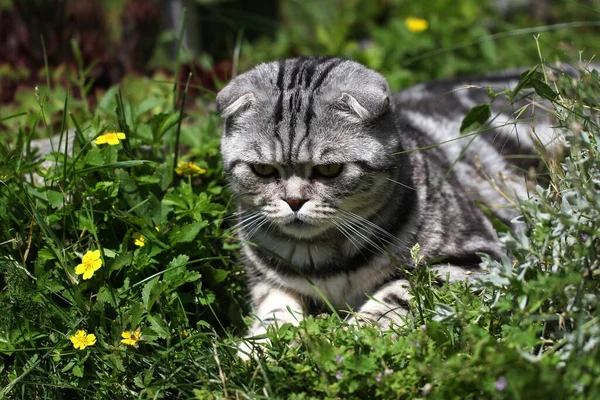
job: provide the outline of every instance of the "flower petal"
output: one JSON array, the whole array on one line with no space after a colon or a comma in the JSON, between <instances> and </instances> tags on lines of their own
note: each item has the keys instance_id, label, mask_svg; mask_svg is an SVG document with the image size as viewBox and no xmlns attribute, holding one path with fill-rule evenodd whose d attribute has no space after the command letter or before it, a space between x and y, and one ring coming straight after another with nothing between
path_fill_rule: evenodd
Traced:
<instances>
[{"instance_id":1,"label":"flower petal","mask_svg":"<svg viewBox=\"0 0 600 400\"><path fill-rule=\"evenodd\" d=\"M100 260L96 260L92 262L91 266L93 270L94 271L98 270L102 265L102 261Z\"/></svg>"},{"instance_id":2,"label":"flower petal","mask_svg":"<svg viewBox=\"0 0 600 400\"><path fill-rule=\"evenodd\" d=\"M110 134L110 135L107 139L107 144L112 145L117 145L119 144L119 140L116 134Z\"/></svg>"},{"instance_id":3,"label":"flower petal","mask_svg":"<svg viewBox=\"0 0 600 400\"><path fill-rule=\"evenodd\" d=\"M94 272L92 269L87 269L84 273L82 277L85 280L89 279L93 276Z\"/></svg>"},{"instance_id":4,"label":"flower petal","mask_svg":"<svg viewBox=\"0 0 600 400\"><path fill-rule=\"evenodd\" d=\"M96 342L96 338L95 334L88 334L86 338L86 344L87 346L91 346L95 344Z\"/></svg>"},{"instance_id":5,"label":"flower petal","mask_svg":"<svg viewBox=\"0 0 600 400\"><path fill-rule=\"evenodd\" d=\"M87 269L85 265L84 264L80 264L76 266L75 271L76 274L80 275L86 272Z\"/></svg>"},{"instance_id":6,"label":"flower petal","mask_svg":"<svg viewBox=\"0 0 600 400\"><path fill-rule=\"evenodd\" d=\"M99 249L95 250L90 252L93 260L100 259L101 255L101 253Z\"/></svg>"}]
</instances>

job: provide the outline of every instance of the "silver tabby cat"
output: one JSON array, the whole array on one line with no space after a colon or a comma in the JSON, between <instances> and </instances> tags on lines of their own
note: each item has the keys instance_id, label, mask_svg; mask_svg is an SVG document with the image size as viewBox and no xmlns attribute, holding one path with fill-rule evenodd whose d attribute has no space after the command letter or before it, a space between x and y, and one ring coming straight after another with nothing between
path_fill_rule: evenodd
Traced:
<instances>
[{"instance_id":1,"label":"silver tabby cat","mask_svg":"<svg viewBox=\"0 0 600 400\"><path fill-rule=\"evenodd\" d=\"M355 62L329 57L304 57L263 64L233 79L217 96L217 106L225 121L221 147L224 165L237 203L238 233L248 277L255 320L249 335L261 334L269 324L296 323L305 315L323 311L323 295L338 309L352 309L360 320L377 321L380 325L401 324L408 307L409 285L398 266L411 267L410 249L417 242L427 263L445 279L455 280L480 275L478 252L498 257L504 252L493 226L477 204L482 204L508 225L514 215L509 206L513 197L526 197L526 178L505 160L507 155L533 153L532 126L511 122L511 112L499 98L492 104L497 113L491 130L477 136L460 136L459 130L464 114L474 106L489 101L488 86L497 92L517 83L517 74L468 83L479 85L466 87L464 82L419 85L392 95L383 76ZM521 161L525 170L537 160ZM545 129L537 127L538 135Z\"/></svg>"}]
</instances>

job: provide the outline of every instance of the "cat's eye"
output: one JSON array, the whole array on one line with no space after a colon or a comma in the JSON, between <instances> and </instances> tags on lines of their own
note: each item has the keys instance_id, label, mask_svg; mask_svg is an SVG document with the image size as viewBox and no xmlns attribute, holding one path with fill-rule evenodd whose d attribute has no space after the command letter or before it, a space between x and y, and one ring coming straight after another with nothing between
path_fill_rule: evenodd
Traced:
<instances>
[{"instance_id":1,"label":"cat's eye","mask_svg":"<svg viewBox=\"0 0 600 400\"><path fill-rule=\"evenodd\" d=\"M340 175L343 168L343 164L324 164L322 165L317 165L313 167L312 175L315 177L334 178Z\"/></svg>"},{"instance_id":2,"label":"cat's eye","mask_svg":"<svg viewBox=\"0 0 600 400\"><path fill-rule=\"evenodd\" d=\"M279 173L278 172L277 168L272 165L268 164L252 164L251 167L254 173L259 176L264 177L271 177L275 176Z\"/></svg>"}]
</instances>

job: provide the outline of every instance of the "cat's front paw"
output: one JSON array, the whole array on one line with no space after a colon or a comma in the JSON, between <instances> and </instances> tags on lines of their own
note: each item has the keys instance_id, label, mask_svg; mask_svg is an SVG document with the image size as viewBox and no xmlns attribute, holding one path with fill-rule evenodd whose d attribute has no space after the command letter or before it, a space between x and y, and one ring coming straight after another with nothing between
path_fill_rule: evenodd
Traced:
<instances>
[{"instance_id":1,"label":"cat's front paw","mask_svg":"<svg viewBox=\"0 0 600 400\"><path fill-rule=\"evenodd\" d=\"M252 358L257 358L261 355L266 354L266 350L265 345L270 345L270 342L268 338L260 338L256 339L252 336L248 336L250 337L242 338L237 347L238 348L237 353L238 357L244 361L248 361Z\"/></svg>"},{"instance_id":2,"label":"cat's front paw","mask_svg":"<svg viewBox=\"0 0 600 400\"><path fill-rule=\"evenodd\" d=\"M346 321L348 326L360 328L365 326L369 326L377 328L382 332L387 331L395 327L401 327L406 325L405 314L400 315L395 313L391 316L386 314L375 316L375 315L358 312L350 316Z\"/></svg>"}]
</instances>

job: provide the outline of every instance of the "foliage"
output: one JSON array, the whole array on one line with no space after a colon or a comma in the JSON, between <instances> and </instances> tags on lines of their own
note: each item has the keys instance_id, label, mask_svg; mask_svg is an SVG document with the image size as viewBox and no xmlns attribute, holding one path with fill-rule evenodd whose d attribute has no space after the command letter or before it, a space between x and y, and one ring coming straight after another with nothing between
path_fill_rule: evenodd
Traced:
<instances>
[{"instance_id":1,"label":"foliage","mask_svg":"<svg viewBox=\"0 0 600 400\"><path fill-rule=\"evenodd\" d=\"M178 133L178 125L185 116L180 109L170 110L166 98L148 96L134 104L127 102L125 94L137 85L125 83L100 97L94 118L80 122L68 109L69 97L65 98L62 125L69 115L74 130L61 129L61 141L55 151L37 158L28 144L31 134L20 128L19 139L12 148L2 146L0 208L2 255L0 259L0 275L3 279L0 301L5 311L0 317L1 332L0 351L7 355L4 366L7 373L2 380L5 395L23 378L33 386L44 382L45 377L36 371L59 371L54 384L63 389L76 388L82 395L91 391L106 395L130 384L122 375L128 371L141 371L140 363L154 364L158 360L144 355L163 353L168 360L175 348L185 350L189 342L215 334L240 322L240 284L230 254L229 233L221 226L230 200L222 185L222 173L217 156L218 137L214 135L218 117L203 110L189 117ZM178 151L173 149L175 135L181 136L181 142L195 149L182 157L204 168L199 176L177 175L174 168ZM81 328L96 335L97 343L82 352L74 350L68 338ZM121 344L122 331L143 330L139 348L132 350ZM99 140L115 129L122 133L114 136L114 142ZM145 371L145 392L151 392L151 373Z\"/></svg>"},{"instance_id":2,"label":"foliage","mask_svg":"<svg viewBox=\"0 0 600 400\"><path fill-rule=\"evenodd\" d=\"M564 59L564 54L577 59L577 49L597 47L593 35L578 34L579 29L590 29L598 23L593 20L586 24L580 21L589 19L590 9L597 9L600 5L596 0L589 7L570 1L553 2L552 11L560 16L547 15L548 20L558 19L563 25L538 26L547 21L532 21L530 11L510 10L506 19L499 15L498 2L490 0L473 0L457 2L446 0L419 2L405 0L371 1L350 0L342 2L311 0L307 1L282 1L282 28L273 37L257 43L244 42L242 46L242 65L246 67L263 61L308 54L343 56L360 62L383 73L394 90L419 82L462 75L480 75L492 66L497 70L537 63L538 54L535 42L529 39L534 33L543 33L540 39L547 51L545 55L549 60ZM423 19L428 23L427 31L411 30L410 20L415 17Z\"/></svg>"}]
</instances>

